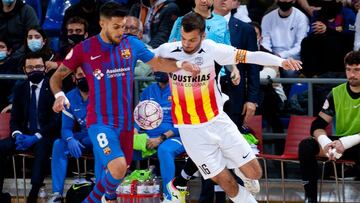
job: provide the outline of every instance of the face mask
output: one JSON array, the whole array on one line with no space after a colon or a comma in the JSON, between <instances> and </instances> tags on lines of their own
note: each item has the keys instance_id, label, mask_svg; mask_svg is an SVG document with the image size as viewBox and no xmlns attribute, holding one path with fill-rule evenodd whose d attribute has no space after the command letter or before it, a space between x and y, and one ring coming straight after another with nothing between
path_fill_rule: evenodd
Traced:
<instances>
[{"instance_id":1,"label":"face mask","mask_svg":"<svg viewBox=\"0 0 360 203\"><path fill-rule=\"evenodd\" d=\"M45 72L43 71L33 71L29 73L27 73L27 74L29 81L35 84L37 84L43 80L45 76Z\"/></svg>"},{"instance_id":2,"label":"face mask","mask_svg":"<svg viewBox=\"0 0 360 203\"><path fill-rule=\"evenodd\" d=\"M7 52L5 51L0 51L0 61L3 61L7 56Z\"/></svg>"},{"instance_id":3,"label":"face mask","mask_svg":"<svg viewBox=\"0 0 360 203\"><path fill-rule=\"evenodd\" d=\"M42 40L40 39L33 39L28 41L28 45L29 49L33 52L35 52L39 51L42 47Z\"/></svg>"},{"instance_id":4,"label":"face mask","mask_svg":"<svg viewBox=\"0 0 360 203\"><path fill-rule=\"evenodd\" d=\"M287 12L288 11L292 8L293 4L293 2L282 2L278 1L277 4L279 7L279 9L283 11L283 12Z\"/></svg>"},{"instance_id":5,"label":"face mask","mask_svg":"<svg viewBox=\"0 0 360 203\"><path fill-rule=\"evenodd\" d=\"M15 0L2 0L3 4L7 5L11 5Z\"/></svg>"},{"instance_id":6,"label":"face mask","mask_svg":"<svg viewBox=\"0 0 360 203\"><path fill-rule=\"evenodd\" d=\"M157 82L166 83L169 81L169 78L167 73L163 72L154 72L155 79Z\"/></svg>"},{"instance_id":7,"label":"face mask","mask_svg":"<svg viewBox=\"0 0 360 203\"><path fill-rule=\"evenodd\" d=\"M85 77L81 77L83 78L78 78L76 79L77 83L77 87L78 87L80 91L84 92L88 92L89 90L88 82L87 81Z\"/></svg>"},{"instance_id":8,"label":"face mask","mask_svg":"<svg viewBox=\"0 0 360 203\"><path fill-rule=\"evenodd\" d=\"M83 35L73 34L68 36L68 41L71 45L75 45L77 44L85 39L85 36Z\"/></svg>"}]
</instances>

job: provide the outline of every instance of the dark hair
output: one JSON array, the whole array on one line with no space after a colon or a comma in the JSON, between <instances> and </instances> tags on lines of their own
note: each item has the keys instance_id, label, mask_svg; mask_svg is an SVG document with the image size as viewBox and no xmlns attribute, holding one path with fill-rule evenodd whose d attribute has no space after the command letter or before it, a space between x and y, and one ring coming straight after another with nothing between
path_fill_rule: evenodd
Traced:
<instances>
[{"instance_id":1,"label":"dark hair","mask_svg":"<svg viewBox=\"0 0 360 203\"><path fill-rule=\"evenodd\" d=\"M50 58L53 53L50 47L50 40L47 36L45 32L42 28L43 27L36 25L32 25L34 26L30 26L26 33L25 40L25 53L33 52L29 49L27 41L28 34L30 30L35 30L40 33L40 34L45 42L44 46L43 46L39 52L40 52L44 55L42 56L48 57Z\"/></svg>"},{"instance_id":2,"label":"dark hair","mask_svg":"<svg viewBox=\"0 0 360 203\"><path fill-rule=\"evenodd\" d=\"M260 24L257 22L253 21L248 24L252 25L254 28L258 28L258 29L261 35L262 31L262 29Z\"/></svg>"},{"instance_id":3,"label":"dark hair","mask_svg":"<svg viewBox=\"0 0 360 203\"><path fill-rule=\"evenodd\" d=\"M347 53L344 59L344 62L345 66L348 65L359 65L360 63L360 51L350 51L352 52Z\"/></svg>"},{"instance_id":4,"label":"dark hair","mask_svg":"<svg viewBox=\"0 0 360 203\"><path fill-rule=\"evenodd\" d=\"M200 14L193 12L191 12L183 16L182 23L181 22L182 27L185 32L190 32L198 29L200 32L201 33L205 32L205 20Z\"/></svg>"},{"instance_id":5,"label":"dark hair","mask_svg":"<svg viewBox=\"0 0 360 203\"><path fill-rule=\"evenodd\" d=\"M118 3L113 1L108 1L101 6L100 11L100 16L103 17L107 18L116 17L124 17L128 15L128 9L122 6Z\"/></svg>"},{"instance_id":6,"label":"dark hair","mask_svg":"<svg viewBox=\"0 0 360 203\"><path fill-rule=\"evenodd\" d=\"M6 45L8 50L12 48L10 47L9 46L9 40L4 36L5 37L0 37L0 42L6 43L4 44Z\"/></svg>"},{"instance_id":7,"label":"dark hair","mask_svg":"<svg viewBox=\"0 0 360 203\"><path fill-rule=\"evenodd\" d=\"M87 32L88 30L88 26L89 26L88 22L84 19L80 17L76 16L75 17L71 17L66 23L66 29L68 25L71 24L80 24L84 25L84 31Z\"/></svg>"},{"instance_id":8,"label":"dark hair","mask_svg":"<svg viewBox=\"0 0 360 203\"><path fill-rule=\"evenodd\" d=\"M43 61L44 64L45 62L45 60L42 54L40 53L42 52L29 52L27 53L26 54L23 62L23 66L24 68L26 64L26 60L29 59L37 59L41 58Z\"/></svg>"}]
</instances>

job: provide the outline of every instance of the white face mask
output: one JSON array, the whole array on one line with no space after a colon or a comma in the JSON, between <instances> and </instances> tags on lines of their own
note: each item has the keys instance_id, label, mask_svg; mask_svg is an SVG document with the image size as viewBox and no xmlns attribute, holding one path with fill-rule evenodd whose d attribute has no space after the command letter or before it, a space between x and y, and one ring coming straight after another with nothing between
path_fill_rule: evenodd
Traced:
<instances>
[{"instance_id":1,"label":"white face mask","mask_svg":"<svg viewBox=\"0 0 360 203\"><path fill-rule=\"evenodd\" d=\"M42 40L40 39L30 39L32 40L28 40L28 45L29 49L33 52L37 52L38 51L42 48L43 44Z\"/></svg>"}]
</instances>

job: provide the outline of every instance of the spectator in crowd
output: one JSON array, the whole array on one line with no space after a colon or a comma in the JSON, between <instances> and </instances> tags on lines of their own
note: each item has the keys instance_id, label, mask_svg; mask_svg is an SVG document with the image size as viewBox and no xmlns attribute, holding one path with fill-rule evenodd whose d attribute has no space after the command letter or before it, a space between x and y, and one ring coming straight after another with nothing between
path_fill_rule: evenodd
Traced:
<instances>
[{"instance_id":1,"label":"spectator in crowd","mask_svg":"<svg viewBox=\"0 0 360 203\"><path fill-rule=\"evenodd\" d=\"M261 25L262 29L262 46L269 51L283 58L291 58L300 59L300 46L303 39L306 36L309 29L309 23L307 17L298 9L294 7L295 0L276 0L277 4L279 8L274 10L263 17ZM299 72L288 71L283 71L282 73L283 77L297 77Z\"/></svg>"},{"instance_id":2,"label":"spectator in crowd","mask_svg":"<svg viewBox=\"0 0 360 203\"><path fill-rule=\"evenodd\" d=\"M162 44L168 41L169 36L174 23L176 19L179 15L179 9L177 5L174 0L150 0L150 8L143 4L142 0L140 4L134 4L130 11L130 15L138 17L143 24L144 28L143 38L142 40L153 48L156 48Z\"/></svg>"},{"instance_id":3,"label":"spectator in crowd","mask_svg":"<svg viewBox=\"0 0 360 203\"><path fill-rule=\"evenodd\" d=\"M309 36L304 39L301 44L301 59L303 63L303 68L302 73L307 77L332 78L345 78L345 74L341 68L343 65L343 58L349 51L353 50L355 29L354 27L356 15L352 9L343 6L342 2L333 1L322 1L322 9L314 13L311 22L311 27ZM314 94L318 96L314 100L314 112L320 112L323 100L326 98L326 93L330 91L335 85L318 85L314 86Z\"/></svg>"},{"instance_id":4,"label":"spectator in crowd","mask_svg":"<svg viewBox=\"0 0 360 203\"><path fill-rule=\"evenodd\" d=\"M55 99L50 89L48 78L45 77L45 65L41 55L36 53L30 53L26 56L24 66L24 71L28 78L17 85L14 89L13 107L11 113L10 127L12 133L10 137L0 141L0 158L2 166L9 166L10 164L5 163L6 157L12 155L16 151L28 152L30 151L34 153L34 161L33 161L31 182L32 186L27 201L29 203L36 203L40 187L42 187L45 174L45 169L49 159L53 139L60 133L60 115L52 112L52 105ZM0 183L2 188L5 167L0 168Z\"/></svg>"},{"instance_id":5,"label":"spectator in crowd","mask_svg":"<svg viewBox=\"0 0 360 203\"><path fill-rule=\"evenodd\" d=\"M29 5L25 4L20 0L4 0L0 2L0 38L7 38L9 42L8 48L14 53L20 48L24 46L24 38L27 32L31 26L39 25L36 14L33 8Z\"/></svg>"},{"instance_id":6,"label":"spectator in crowd","mask_svg":"<svg viewBox=\"0 0 360 203\"><path fill-rule=\"evenodd\" d=\"M140 39L142 39L143 35L143 26L141 22L138 18L132 16L128 16L126 20L125 29L124 28L124 33L129 35L130 34L136 36ZM138 60L135 67L134 74L136 76L142 76L144 77L151 76L153 72L152 73L151 67L147 64L140 60ZM140 82L140 90L142 90L146 87L153 82Z\"/></svg>"},{"instance_id":7,"label":"spectator in crowd","mask_svg":"<svg viewBox=\"0 0 360 203\"><path fill-rule=\"evenodd\" d=\"M62 47L60 48L60 52L55 58L53 61L47 61L46 64L47 69L54 70L56 70L60 65L67 54L76 44L82 41L87 38L88 38L89 35L87 29L88 31L88 24L86 20L80 17L75 16L75 17L70 18L66 23L66 41L62 43ZM72 74L68 75L63 82L63 89L66 93L67 92L71 90L75 87L75 85L73 81Z\"/></svg>"},{"instance_id":8,"label":"spectator in crowd","mask_svg":"<svg viewBox=\"0 0 360 203\"><path fill-rule=\"evenodd\" d=\"M99 33L100 32L99 17L99 11L101 4L102 6L102 1L100 0L80 0L79 2L71 6L65 11L62 28L61 30L60 43L60 47L61 47L67 44L68 40L67 35L68 37L67 27L67 23L69 19L76 16L81 18L87 21L88 25L88 30L87 28L88 36L90 37L95 35Z\"/></svg>"},{"instance_id":9,"label":"spectator in crowd","mask_svg":"<svg viewBox=\"0 0 360 203\"><path fill-rule=\"evenodd\" d=\"M204 17L206 25L206 38L214 41L218 43L229 44L230 44L230 36L226 21L223 16L217 15L219 14L212 13L211 9L213 5L213 0L195 0L195 6L192 12L198 13L199 14ZM169 42L178 41L182 40L181 39L181 26L182 18L184 17L179 17L175 22L173 27L172 28L171 33L169 38Z\"/></svg>"},{"instance_id":10,"label":"spectator in crowd","mask_svg":"<svg viewBox=\"0 0 360 203\"><path fill-rule=\"evenodd\" d=\"M17 66L18 62L11 57L11 50L8 45L9 43L6 38L0 38L0 74L18 74L19 72L15 67ZM0 80L0 87L2 88L0 96L0 110L2 110L11 103L9 98L12 92L12 89L16 81L17 80ZM5 108L4 112L8 111Z\"/></svg>"},{"instance_id":11,"label":"spectator in crowd","mask_svg":"<svg viewBox=\"0 0 360 203\"><path fill-rule=\"evenodd\" d=\"M51 164L52 186L52 190L53 194L49 197L48 203L60 203L63 199L63 190L66 174L69 156L73 157L77 159L81 156L84 151L91 152L92 150L92 145L86 127L86 119L88 100L88 95L89 87L84 73L81 68L77 68L74 76L75 82L77 87L67 93L67 97L71 103L70 108L63 111L62 114L62 119L61 138L54 141ZM100 177L101 168L95 168L95 176L96 178ZM74 132L75 126L79 127L78 131Z\"/></svg>"},{"instance_id":12,"label":"spectator in crowd","mask_svg":"<svg viewBox=\"0 0 360 203\"><path fill-rule=\"evenodd\" d=\"M139 101L148 100L153 100L158 103L159 103L162 108L164 116L163 115L163 120L160 125L156 128L151 130L142 130L139 126L135 125L135 137L139 133L146 133L148 137L146 144L147 149L157 149L157 156L159 160L160 164L160 172L162 177L164 202L173 202L176 200L171 199L171 195L166 186L166 184L172 180L175 176L175 158L179 155L185 152L185 150L181 142L179 135L178 129L174 127L171 115L171 94L170 90L168 74L163 72L155 72L154 75L157 82L152 84L143 90ZM141 151L137 150L134 150L134 160L138 160L141 159Z\"/></svg>"},{"instance_id":13,"label":"spectator in crowd","mask_svg":"<svg viewBox=\"0 0 360 203\"><path fill-rule=\"evenodd\" d=\"M327 97L321 110L316 119L312 122L311 129L311 137L303 140L299 145L299 157L303 183L305 191L305 202L312 203L317 203L317 190L318 168L316 159L317 155L328 158L330 160L344 159L349 160L354 160L358 169L360 162L360 127L359 123L360 113L360 86L360 51L352 51L346 55L344 60L347 83L339 85L331 90ZM328 124L332 123L336 116L335 127L336 131L334 136L328 135L325 129Z\"/></svg>"}]
</instances>

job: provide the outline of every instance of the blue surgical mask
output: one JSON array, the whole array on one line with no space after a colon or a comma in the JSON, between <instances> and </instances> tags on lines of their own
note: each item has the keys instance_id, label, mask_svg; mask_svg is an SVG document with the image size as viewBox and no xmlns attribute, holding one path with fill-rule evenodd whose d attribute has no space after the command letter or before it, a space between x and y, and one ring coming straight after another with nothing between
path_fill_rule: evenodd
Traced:
<instances>
[{"instance_id":1,"label":"blue surgical mask","mask_svg":"<svg viewBox=\"0 0 360 203\"><path fill-rule=\"evenodd\" d=\"M7 52L5 51L0 51L0 61L3 61L7 56Z\"/></svg>"},{"instance_id":2,"label":"blue surgical mask","mask_svg":"<svg viewBox=\"0 0 360 203\"><path fill-rule=\"evenodd\" d=\"M11 5L15 0L2 0L3 4L7 5Z\"/></svg>"},{"instance_id":3,"label":"blue surgical mask","mask_svg":"<svg viewBox=\"0 0 360 203\"><path fill-rule=\"evenodd\" d=\"M40 39L31 39L33 40L28 40L28 45L29 49L33 52L35 52L39 51L42 47L42 40Z\"/></svg>"}]
</instances>

